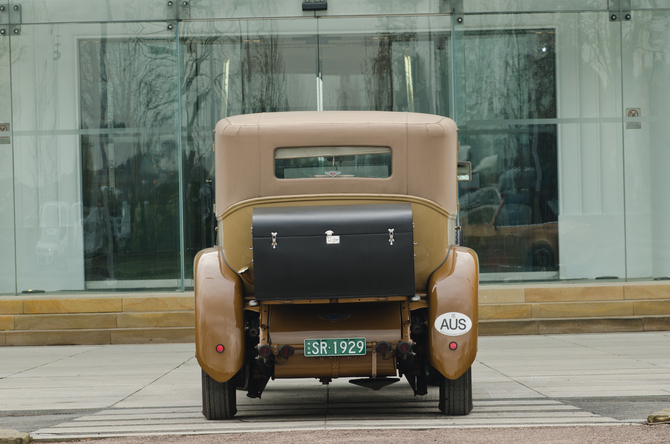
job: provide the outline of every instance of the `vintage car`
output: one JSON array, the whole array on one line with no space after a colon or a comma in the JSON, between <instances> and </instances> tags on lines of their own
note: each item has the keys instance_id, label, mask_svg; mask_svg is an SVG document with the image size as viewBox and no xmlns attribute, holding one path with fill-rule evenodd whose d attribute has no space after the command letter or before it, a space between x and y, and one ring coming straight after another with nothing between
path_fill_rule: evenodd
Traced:
<instances>
[{"instance_id":1,"label":"vintage car","mask_svg":"<svg viewBox=\"0 0 670 444\"><path fill-rule=\"evenodd\" d=\"M533 220L533 208L527 199L520 199L517 195L507 194L504 198L496 187L486 187L461 196L460 222L463 227L464 243L476 251L480 262L480 271L484 273L505 272L537 272L558 271L558 225L557 221L539 222Z\"/></svg>"},{"instance_id":2,"label":"vintage car","mask_svg":"<svg viewBox=\"0 0 670 444\"><path fill-rule=\"evenodd\" d=\"M228 419L236 414L236 390L245 391L248 397L260 398L268 381L281 378L316 378L326 385L335 378L351 378L351 383L378 389L405 377L417 396L428 394L428 385L439 385L439 410L446 415L467 415L472 409L471 367L477 351L478 290L478 259L473 250L454 245L457 208L457 127L452 120L439 116L413 113L324 111L268 113L229 117L219 122L215 130L216 188L215 211L218 223L218 245L201 251L195 259L196 356L202 370L203 415L209 419Z\"/></svg>"}]
</instances>

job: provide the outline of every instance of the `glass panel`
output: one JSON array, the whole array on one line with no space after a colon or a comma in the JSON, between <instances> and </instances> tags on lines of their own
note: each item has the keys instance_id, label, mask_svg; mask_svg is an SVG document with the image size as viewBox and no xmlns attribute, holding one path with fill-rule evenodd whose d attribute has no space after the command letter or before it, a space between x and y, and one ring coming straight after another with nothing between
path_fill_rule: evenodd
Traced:
<instances>
[{"instance_id":1,"label":"glass panel","mask_svg":"<svg viewBox=\"0 0 670 444\"><path fill-rule=\"evenodd\" d=\"M579 11L608 10L608 0L563 0L559 2L551 0L460 0L461 3L456 3L458 12L502 12L525 11L531 12L552 11Z\"/></svg>"},{"instance_id":2,"label":"glass panel","mask_svg":"<svg viewBox=\"0 0 670 444\"><path fill-rule=\"evenodd\" d=\"M362 2L358 0L332 0L328 2L328 8L327 15L332 16L375 15L389 12L395 15L404 14L450 13L452 9L451 0L415 0L411 1L403 0L373 0Z\"/></svg>"},{"instance_id":3,"label":"glass panel","mask_svg":"<svg viewBox=\"0 0 670 444\"><path fill-rule=\"evenodd\" d=\"M16 202L18 289L65 290L136 287L177 287L180 283L178 173L176 131L176 46L173 33L168 32L163 23L152 24L132 23L128 24L72 25L23 25L20 38L13 39L13 50L22 57L12 64L13 96L23 100L14 101L16 163Z\"/></svg>"},{"instance_id":4,"label":"glass panel","mask_svg":"<svg viewBox=\"0 0 670 444\"><path fill-rule=\"evenodd\" d=\"M316 68L317 64L316 35L316 20L266 20L261 21L188 22L180 26L181 113L184 183L184 231L186 278L191 280L193 259L200 249L214 245L216 221L212 211L214 183L213 129L219 120L227 116L258 112L316 110Z\"/></svg>"},{"instance_id":5,"label":"glass panel","mask_svg":"<svg viewBox=\"0 0 670 444\"><path fill-rule=\"evenodd\" d=\"M630 0L631 9L661 9L665 8L666 9L670 8L670 0Z\"/></svg>"},{"instance_id":6,"label":"glass panel","mask_svg":"<svg viewBox=\"0 0 670 444\"><path fill-rule=\"evenodd\" d=\"M15 256L14 209L13 165L12 142L14 138L12 131L10 72L10 37L0 35L0 294L15 293L16 289ZM0 20L0 29L8 29L7 25L2 25ZM0 1L0 5L7 7L6 3Z\"/></svg>"},{"instance_id":7,"label":"glass panel","mask_svg":"<svg viewBox=\"0 0 670 444\"><path fill-rule=\"evenodd\" d=\"M337 147L316 147L280 148L275 151L275 174L277 178L287 179L320 177L327 178L361 177L374 178L389 178L392 173L392 157L390 148L378 147L351 147L339 146Z\"/></svg>"},{"instance_id":8,"label":"glass panel","mask_svg":"<svg viewBox=\"0 0 670 444\"><path fill-rule=\"evenodd\" d=\"M449 94L450 78L449 52L450 16L424 17L389 17L343 19L319 19L319 54L321 79L318 84L322 110L373 110L422 112L449 116L450 112Z\"/></svg>"},{"instance_id":9,"label":"glass panel","mask_svg":"<svg viewBox=\"0 0 670 444\"><path fill-rule=\"evenodd\" d=\"M356 0L332 0L328 2L326 11L302 11L302 0L231 0L227 1L213 0L199 0L190 6L190 15L191 19L242 18L283 17L300 17L329 16L366 15L370 14L377 15L386 11L391 11L395 14L441 13L451 12L451 2L447 0L416 0L409 2L405 0L374 0L363 2Z\"/></svg>"},{"instance_id":10,"label":"glass panel","mask_svg":"<svg viewBox=\"0 0 670 444\"><path fill-rule=\"evenodd\" d=\"M275 0L271 1L263 0L232 0L228 1L212 0L199 0L190 6L192 19L204 19L208 20L215 19L244 18L291 17L314 17L314 12L302 12L302 1L288 0Z\"/></svg>"},{"instance_id":11,"label":"glass panel","mask_svg":"<svg viewBox=\"0 0 670 444\"><path fill-rule=\"evenodd\" d=\"M622 24L623 28L624 130L626 202L626 233L627 269L629 278L644 278L667 279L670 274L670 209L668 202L670 194L670 179L667 174L670 167L670 151L667 144L670 139L670 87L667 80L670 76L670 11L636 11L632 20Z\"/></svg>"},{"instance_id":12,"label":"glass panel","mask_svg":"<svg viewBox=\"0 0 670 444\"><path fill-rule=\"evenodd\" d=\"M168 7L168 0L144 0L140 1L132 0L88 0L84 1L78 0L18 0L10 3L20 5L22 24L77 22L131 21L144 20L166 20L175 18L179 8L176 0L173 7Z\"/></svg>"},{"instance_id":13,"label":"glass panel","mask_svg":"<svg viewBox=\"0 0 670 444\"><path fill-rule=\"evenodd\" d=\"M461 216L465 244L478 251L483 280L561 279L625 277L624 254L621 120L616 116L621 104L619 63L619 22L610 22L608 16L598 13L469 16L466 24L456 27L455 55L457 120L461 145L459 160L472 162L474 180L459 185Z\"/></svg>"}]
</instances>

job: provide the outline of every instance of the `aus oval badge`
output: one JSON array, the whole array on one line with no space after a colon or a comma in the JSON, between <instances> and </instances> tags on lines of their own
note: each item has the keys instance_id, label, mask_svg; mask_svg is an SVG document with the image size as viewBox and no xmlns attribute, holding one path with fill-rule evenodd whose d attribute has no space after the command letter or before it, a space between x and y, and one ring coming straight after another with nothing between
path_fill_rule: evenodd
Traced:
<instances>
[{"instance_id":1,"label":"aus oval badge","mask_svg":"<svg viewBox=\"0 0 670 444\"><path fill-rule=\"evenodd\" d=\"M469 332L472 327L472 322L470 318L462 313L454 312L450 312L441 315L436 318L434 325L437 331L447 336L459 336Z\"/></svg>"}]
</instances>

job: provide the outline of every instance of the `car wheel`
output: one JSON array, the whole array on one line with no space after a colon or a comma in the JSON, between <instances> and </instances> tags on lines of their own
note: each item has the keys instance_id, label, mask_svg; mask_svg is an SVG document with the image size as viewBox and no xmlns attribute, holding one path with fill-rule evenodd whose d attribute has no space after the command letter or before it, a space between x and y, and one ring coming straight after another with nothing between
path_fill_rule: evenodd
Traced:
<instances>
[{"instance_id":1,"label":"car wheel","mask_svg":"<svg viewBox=\"0 0 670 444\"><path fill-rule=\"evenodd\" d=\"M555 265L553 253L550 247L546 246L536 246L531 251L527 260L527 266L530 271L551 271L555 270Z\"/></svg>"},{"instance_id":2,"label":"car wheel","mask_svg":"<svg viewBox=\"0 0 670 444\"><path fill-rule=\"evenodd\" d=\"M213 420L230 419L237 413L236 404L236 393L233 379L223 383L217 382L202 370L202 392L203 414L208 420Z\"/></svg>"},{"instance_id":3,"label":"car wheel","mask_svg":"<svg viewBox=\"0 0 670 444\"><path fill-rule=\"evenodd\" d=\"M471 367L464 374L455 380L451 380L440 374L439 377L440 381L439 388L439 409L444 415L455 416L461 416L469 414L473 410Z\"/></svg>"}]
</instances>

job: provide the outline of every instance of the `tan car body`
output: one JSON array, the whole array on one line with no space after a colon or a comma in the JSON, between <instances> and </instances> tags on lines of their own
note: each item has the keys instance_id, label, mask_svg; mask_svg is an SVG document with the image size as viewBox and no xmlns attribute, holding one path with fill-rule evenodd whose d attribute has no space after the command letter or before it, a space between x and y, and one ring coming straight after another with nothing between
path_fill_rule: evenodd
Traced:
<instances>
[{"instance_id":1,"label":"tan car body","mask_svg":"<svg viewBox=\"0 0 670 444\"><path fill-rule=\"evenodd\" d=\"M237 116L222 120L215 129L216 175L216 215L218 222L219 245L200 252L195 260L196 353L199 364L212 379L221 383L229 380L241 371L250 358L245 347L245 323L251 313L259 315L258 345L269 344L277 361L272 378L291 378L384 377L397 375L396 359L381 359L374 350L379 341L388 341L394 346L401 340L412 342L412 313L419 309L427 312L426 325L428 340L426 354L431 366L447 378L456 379L470 368L477 350L478 262L473 250L453 245L457 209L456 182L457 127L452 120L434 115L382 112L288 112ZM411 204L414 224L415 300L402 296L299 300L255 301L252 238L252 209L263 207L375 204L399 202ZM392 153L393 172L389 178L330 178L278 179L274 173L275 150L282 147L341 146L388 146ZM368 352L365 356L304 357L303 341L307 338L365 337ZM461 313L472 319L472 329L456 338L439 333L433 324L438 316L453 312ZM351 317L336 324L321 320L317 314L334 307L346 307ZM276 348L283 344L292 345L296 352L284 363ZM455 351L448 347L453 340L459 344ZM220 343L225 348L222 353L215 349Z\"/></svg>"},{"instance_id":2,"label":"tan car body","mask_svg":"<svg viewBox=\"0 0 670 444\"><path fill-rule=\"evenodd\" d=\"M478 206L471 209L461 209L460 222L465 228L464 238L467 244L478 253L480 264L480 269L485 272L548 271L556 271L558 262L558 222L533 223L530 219L531 210L528 206L528 221L511 223L504 218L499 217L506 206L506 202L495 187L488 187L481 191L487 191L492 198L489 204Z\"/></svg>"}]
</instances>

